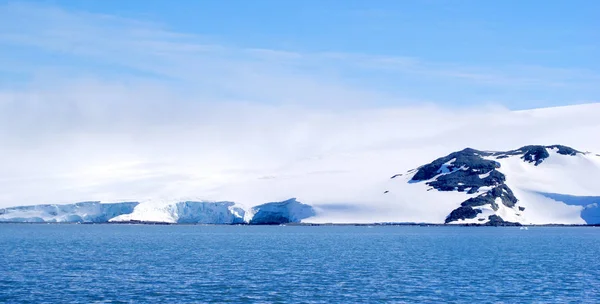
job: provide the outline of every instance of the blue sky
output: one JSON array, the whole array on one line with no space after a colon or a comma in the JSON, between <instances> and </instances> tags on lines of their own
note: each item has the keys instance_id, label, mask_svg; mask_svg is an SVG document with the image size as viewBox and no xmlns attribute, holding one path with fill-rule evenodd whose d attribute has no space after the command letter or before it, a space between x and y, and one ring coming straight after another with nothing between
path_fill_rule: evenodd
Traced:
<instances>
[{"instance_id":1,"label":"blue sky","mask_svg":"<svg viewBox=\"0 0 600 304\"><path fill-rule=\"evenodd\" d=\"M222 102L226 100L239 100L269 104L297 104L305 106L334 106L392 107L413 104L432 104L455 107L495 104L518 109L596 102L600 99L600 23L597 17L600 1L393 1L367 1L313 0L291 1L264 0L246 1L241 0L171 1L130 0L126 1L56 1L0 1L0 76L3 83L0 88L19 90L50 86L71 86L83 80L102 84L121 85L148 83L169 90L198 96L198 102Z\"/></svg>"}]
</instances>

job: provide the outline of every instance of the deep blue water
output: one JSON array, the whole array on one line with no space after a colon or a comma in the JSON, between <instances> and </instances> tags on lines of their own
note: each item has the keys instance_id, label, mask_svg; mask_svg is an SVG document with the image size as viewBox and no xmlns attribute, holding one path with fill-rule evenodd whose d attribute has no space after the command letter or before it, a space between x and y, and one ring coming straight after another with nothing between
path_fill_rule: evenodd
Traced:
<instances>
[{"instance_id":1,"label":"deep blue water","mask_svg":"<svg viewBox=\"0 0 600 304\"><path fill-rule=\"evenodd\" d=\"M565 228L532 227L527 230L511 227L378 227L186 226L2 224L0 228L0 303L331 303L598 303L600 299L600 228L589 227Z\"/></svg>"}]
</instances>

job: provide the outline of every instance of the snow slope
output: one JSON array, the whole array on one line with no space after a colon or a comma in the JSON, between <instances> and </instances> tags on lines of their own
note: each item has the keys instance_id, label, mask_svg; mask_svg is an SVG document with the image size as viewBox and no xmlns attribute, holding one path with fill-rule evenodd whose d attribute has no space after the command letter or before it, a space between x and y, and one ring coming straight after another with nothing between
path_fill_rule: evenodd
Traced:
<instances>
[{"instance_id":1,"label":"snow slope","mask_svg":"<svg viewBox=\"0 0 600 304\"><path fill-rule=\"evenodd\" d=\"M462 224L506 224L510 223L531 224L600 224L600 156L592 153L586 153L564 146L525 146L519 149L501 152L495 151L483 151L467 148L450 154L402 174L396 174L368 193L372 198L360 203L325 201L310 206L293 199L262 204L248 208L230 201L147 201L140 203L102 204L98 202L79 203L68 205L45 205L8 208L0 210L0 221L47 222L144 222L218 224L277 224L305 222L318 223L339 221L344 223L361 222L353 220L353 216L364 219L375 210L397 210L390 213L388 222L412 222ZM382 222L373 218L370 222Z\"/></svg>"},{"instance_id":2,"label":"snow slope","mask_svg":"<svg viewBox=\"0 0 600 304\"><path fill-rule=\"evenodd\" d=\"M116 216L119 221L207 222L212 221L227 222L250 221L256 207L269 202L283 202L293 198L311 207L315 214L300 221L318 223L426 222L441 223L465 201L483 194L493 189L481 187L474 192L430 190L427 181L409 182L416 171L406 172L443 156L470 146L485 151L505 151L532 144L552 145L558 143L584 151L600 151L600 141L595 140L600 131L600 103L565 107L516 111L497 109L444 109L429 107L312 115L296 112L291 120L277 117L277 112L269 113L275 120L254 120L248 117L241 122L223 124L235 129L221 129L216 125L205 128L178 130L153 130L148 142L119 141L113 136L95 137L85 134L89 141L61 142L54 151L34 149L28 153L0 151L5 176L0 176L0 206L33 205L45 202L100 200L108 202L135 201L141 202L131 214ZM496 171L506 176L504 183L525 210L515 219L517 211L500 203L477 206L484 218L498 214L504 219L528 223L582 223L595 217L594 205L599 194L598 164L594 153L566 156L549 151L550 157L538 165L524 161L517 155L493 160L501 165ZM490 177L491 172L477 172L478 180ZM442 172L449 175L451 163L445 162ZM389 179L398 173L404 175ZM181 202L196 202L190 205Z\"/></svg>"},{"instance_id":3,"label":"snow slope","mask_svg":"<svg viewBox=\"0 0 600 304\"><path fill-rule=\"evenodd\" d=\"M452 153L409 172L402 177L396 176L389 192L402 196L415 191L421 192L415 198L415 204L425 205L439 217L431 221L437 223L484 224L490 221L490 216L498 217L504 221L525 224L600 224L598 205L600 201L600 156L592 153L584 153L565 146L526 146L519 149L505 152L482 151L467 149Z\"/></svg>"},{"instance_id":4,"label":"snow slope","mask_svg":"<svg viewBox=\"0 0 600 304\"><path fill-rule=\"evenodd\" d=\"M305 222L317 223L332 222L348 223L357 222L385 222L374 218L368 218L369 213L389 211L387 222L412 222L462 224L510 223L531 224L600 224L600 156L592 153L586 153L564 146L526 146L518 149L504 152L463 149L401 174L395 174L386 181L371 188L360 203L330 200L316 201L313 205L300 203L295 198L247 207L228 201L167 201L161 200L126 203L104 204L97 202L89 202L66 205L46 205L15 207L0 210L0 221L23 222L139 222L188 223L211 224L277 224Z\"/></svg>"},{"instance_id":5,"label":"snow slope","mask_svg":"<svg viewBox=\"0 0 600 304\"><path fill-rule=\"evenodd\" d=\"M600 156L593 153L579 153L573 156L558 154L557 149L548 149L549 157L536 167L533 163L520 161L517 156L499 160L502 166L499 170L507 175L506 183L514 192L516 197L520 198L521 204L527 209L523 214L522 223L540 224L550 223L581 224L586 223L582 212L587 209L586 213L593 213L594 203L600 203ZM598 218L587 218L589 224L596 224L600 223Z\"/></svg>"}]
</instances>

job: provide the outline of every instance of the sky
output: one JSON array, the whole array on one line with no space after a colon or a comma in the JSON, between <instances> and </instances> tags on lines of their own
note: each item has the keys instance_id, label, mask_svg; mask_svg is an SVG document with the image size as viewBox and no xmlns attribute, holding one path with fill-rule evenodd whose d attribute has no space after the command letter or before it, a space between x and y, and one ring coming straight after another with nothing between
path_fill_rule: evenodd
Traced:
<instances>
[{"instance_id":1,"label":"sky","mask_svg":"<svg viewBox=\"0 0 600 304\"><path fill-rule=\"evenodd\" d=\"M551 112L569 113L571 129L564 129L556 114L541 117L514 111L600 102L599 20L600 3L593 1L344 1L322 0L284 1L266 0L148 1L8 1L0 0L0 147L0 206L90 200L136 199L140 196L201 196L228 183L273 176L311 159L349 159L359 173L372 172L374 177L404 170L444 153L468 146L485 149L513 149L522 144L575 144L581 149L597 148L584 138L598 129L596 107ZM365 151L387 154L374 172L364 166ZM336 161L322 166L335 173L348 164ZM495 134L501 127L510 133Z\"/></svg>"},{"instance_id":2,"label":"sky","mask_svg":"<svg viewBox=\"0 0 600 304\"><path fill-rule=\"evenodd\" d=\"M68 82L80 77L108 79L118 83L125 81L171 81L167 86L179 86L228 99L266 103L326 106L356 106L379 107L429 103L447 106L469 106L483 104L500 104L512 110L594 102L599 100L600 60L600 20L597 16L600 6L597 1L454 1L444 0L396 1L392 0L362 1L311 0L293 1L264 0L186 1L131 0L127 1L0 1L0 75L3 87L12 89L42 82ZM281 83L275 92L264 92L273 81L273 77ZM308 92L326 91L323 98L310 98ZM261 82L246 86L236 82Z\"/></svg>"}]
</instances>

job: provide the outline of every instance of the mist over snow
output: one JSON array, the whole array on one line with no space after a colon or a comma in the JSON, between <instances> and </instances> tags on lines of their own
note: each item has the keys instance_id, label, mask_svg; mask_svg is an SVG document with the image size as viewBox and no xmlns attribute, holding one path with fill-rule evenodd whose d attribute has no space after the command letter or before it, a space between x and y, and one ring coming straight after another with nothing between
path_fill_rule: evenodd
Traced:
<instances>
[{"instance_id":1,"label":"mist over snow","mask_svg":"<svg viewBox=\"0 0 600 304\"><path fill-rule=\"evenodd\" d=\"M446 108L434 106L409 106L397 108L332 110L294 106L278 106L236 102L194 103L194 98L182 99L176 95L158 94L140 87L114 88L97 84L86 84L85 89L55 89L2 95L0 104L2 149L0 155L2 166L0 206L63 203L92 200L111 201L193 199L236 201L241 204L253 205L295 197L306 203L349 203L370 199L375 186L392 175L419 166L447 153L467 147L485 150L508 150L530 144L563 144L585 151L600 151L600 143L594 139L600 130L600 104L522 111L511 111L498 107L464 108Z\"/></svg>"},{"instance_id":2,"label":"mist over snow","mask_svg":"<svg viewBox=\"0 0 600 304\"><path fill-rule=\"evenodd\" d=\"M382 197L390 177L467 147L483 150L505 151L528 145L566 145L582 151L600 151L600 105L597 101L599 76L594 70L525 65L470 64L407 56L330 51L295 51L287 48L235 45L213 37L176 31L161 23L32 4L0 5L0 68L0 207L83 202L135 202L167 210L175 217L178 202L233 202L245 210L270 202L283 202L293 198L316 209L315 221L366 222L417 218L424 207L405 197L395 201ZM220 214L235 217L229 207L219 205ZM544 105L553 107L526 110Z\"/></svg>"}]
</instances>

